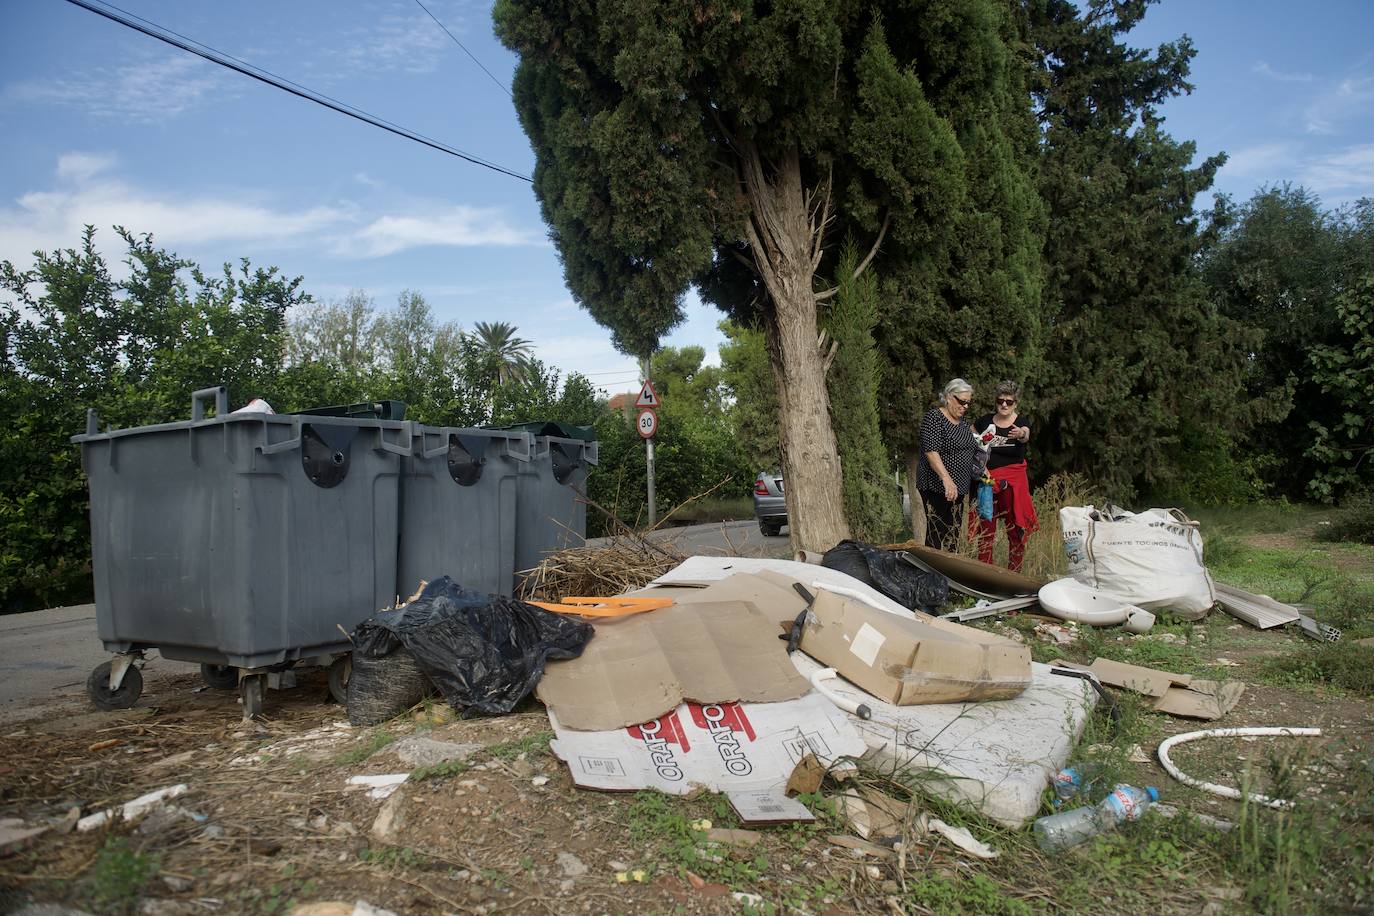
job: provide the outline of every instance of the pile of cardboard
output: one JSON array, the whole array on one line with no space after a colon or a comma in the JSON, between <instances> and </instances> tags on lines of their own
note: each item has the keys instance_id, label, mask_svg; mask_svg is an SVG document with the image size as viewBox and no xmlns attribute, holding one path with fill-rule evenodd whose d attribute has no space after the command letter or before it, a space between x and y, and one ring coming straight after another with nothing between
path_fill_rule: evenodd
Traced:
<instances>
[{"instance_id":1,"label":"pile of cardboard","mask_svg":"<svg viewBox=\"0 0 1374 916\"><path fill-rule=\"evenodd\" d=\"M916 766L939 777L931 790L975 805L999 821L1016 825L1033 815L1047 778L1063 764L1093 702L1088 686L1076 679L1054 678L1031 663L1028 649L1012 641L906 609L838 570L792 561L693 557L638 593L674 599L671 606L639 615L596 622L597 634L579 659L551 663L537 690L556 731L552 748L582 787L616 790L654 789L683 794L700 787L727 793L781 791L795 767L809 755L828 767L847 758L870 757L897 770ZM871 713L867 720L847 711L812 685L811 676L827 667L839 672L829 691L848 692ZM786 638L800 618L799 650L788 655Z\"/></svg>"}]
</instances>

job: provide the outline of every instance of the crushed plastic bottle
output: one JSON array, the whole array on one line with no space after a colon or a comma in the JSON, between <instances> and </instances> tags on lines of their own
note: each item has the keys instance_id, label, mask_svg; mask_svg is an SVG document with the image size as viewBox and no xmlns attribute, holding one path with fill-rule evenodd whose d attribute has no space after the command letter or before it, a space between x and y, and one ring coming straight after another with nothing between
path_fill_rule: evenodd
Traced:
<instances>
[{"instance_id":1,"label":"crushed plastic bottle","mask_svg":"<svg viewBox=\"0 0 1374 916\"><path fill-rule=\"evenodd\" d=\"M1051 786L1060 803L1089 793L1101 774L1103 769L1100 765L1088 763L1064 768L1052 777Z\"/></svg>"},{"instance_id":2,"label":"crushed plastic bottle","mask_svg":"<svg viewBox=\"0 0 1374 916\"><path fill-rule=\"evenodd\" d=\"M1036 821L1033 828L1039 847L1046 852L1053 852L1076 846L1100 834L1116 828L1120 823L1139 819L1151 804L1160 798L1156 787L1138 788L1126 785L1117 785L1099 805L1082 807L1043 817Z\"/></svg>"}]
</instances>

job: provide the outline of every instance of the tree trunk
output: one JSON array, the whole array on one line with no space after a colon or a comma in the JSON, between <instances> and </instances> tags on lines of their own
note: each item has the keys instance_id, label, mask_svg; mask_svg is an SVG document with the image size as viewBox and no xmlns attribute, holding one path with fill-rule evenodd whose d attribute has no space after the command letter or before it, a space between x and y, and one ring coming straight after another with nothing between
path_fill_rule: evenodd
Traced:
<instances>
[{"instance_id":1,"label":"tree trunk","mask_svg":"<svg viewBox=\"0 0 1374 916\"><path fill-rule=\"evenodd\" d=\"M742 183L751 203L751 215L746 228L756 267L769 293L764 326L778 391L785 494L792 550L826 551L851 534L844 516L839 458L830 416L824 369L817 342L817 311L812 279L823 225L813 227L802 182L798 152L794 148L768 174L753 143L740 143Z\"/></svg>"},{"instance_id":2,"label":"tree trunk","mask_svg":"<svg viewBox=\"0 0 1374 916\"><path fill-rule=\"evenodd\" d=\"M923 501L917 488L917 475L919 460L919 451L914 449L906 453L906 483L911 511L911 522L914 540L919 543L925 543L927 522Z\"/></svg>"}]
</instances>

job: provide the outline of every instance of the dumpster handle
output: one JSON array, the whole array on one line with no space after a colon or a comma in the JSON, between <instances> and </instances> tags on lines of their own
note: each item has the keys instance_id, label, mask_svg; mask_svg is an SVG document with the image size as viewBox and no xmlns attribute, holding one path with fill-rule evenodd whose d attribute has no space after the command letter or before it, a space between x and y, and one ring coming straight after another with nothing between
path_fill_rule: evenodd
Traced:
<instances>
[{"instance_id":1,"label":"dumpster handle","mask_svg":"<svg viewBox=\"0 0 1374 916\"><path fill-rule=\"evenodd\" d=\"M523 433L513 433L502 430L491 430L473 429L461 427L442 427L437 431L441 438L441 444L433 448L426 448L421 450L421 457L428 459L447 453L449 446L449 438L453 435L478 435L492 440L503 439L509 443L514 442L524 442L526 446L524 455L511 453L511 457L523 461L529 461L529 437Z\"/></svg>"},{"instance_id":2,"label":"dumpster handle","mask_svg":"<svg viewBox=\"0 0 1374 916\"><path fill-rule=\"evenodd\" d=\"M404 439L405 445L388 442L385 437L386 428L378 427L379 445L382 450L409 458L412 454L411 439L412 435L410 427L407 423L399 431Z\"/></svg>"},{"instance_id":3,"label":"dumpster handle","mask_svg":"<svg viewBox=\"0 0 1374 916\"><path fill-rule=\"evenodd\" d=\"M215 399L215 409L217 417L222 417L228 413L228 395L226 386L222 385L204 389L193 392L192 397L191 418L193 422L204 420L204 404L212 395Z\"/></svg>"},{"instance_id":4,"label":"dumpster handle","mask_svg":"<svg viewBox=\"0 0 1374 916\"><path fill-rule=\"evenodd\" d=\"M261 444L256 447L263 455L269 455L300 448L302 443L301 422L300 417L292 417L292 428L295 434L293 438L270 444ZM269 425L264 422L264 436Z\"/></svg>"},{"instance_id":5,"label":"dumpster handle","mask_svg":"<svg viewBox=\"0 0 1374 916\"><path fill-rule=\"evenodd\" d=\"M507 451L511 458L524 462L528 462L532 460L533 456L533 437L527 433L522 433L517 437L512 437L508 439ZM524 446L524 450L523 454L516 453L511 446L516 442L522 442Z\"/></svg>"}]
</instances>

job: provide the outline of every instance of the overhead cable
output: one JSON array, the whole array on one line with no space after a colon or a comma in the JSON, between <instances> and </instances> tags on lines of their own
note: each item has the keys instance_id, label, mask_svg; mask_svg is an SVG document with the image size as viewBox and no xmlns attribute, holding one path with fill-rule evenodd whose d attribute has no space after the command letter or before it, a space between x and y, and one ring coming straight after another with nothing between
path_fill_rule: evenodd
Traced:
<instances>
[{"instance_id":1,"label":"overhead cable","mask_svg":"<svg viewBox=\"0 0 1374 916\"><path fill-rule=\"evenodd\" d=\"M526 182L533 181L530 177L471 154L380 118L365 111L279 77L259 67L245 63L198 41L187 38L113 6L105 7L83 0L66 1L119 24L244 75L378 128L471 163Z\"/></svg>"},{"instance_id":2,"label":"overhead cable","mask_svg":"<svg viewBox=\"0 0 1374 916\"><path fill-rule=\"evenodd\" d=\"M488 77L509 96L513 97L510 89L485 67L477 58L430 10L421 0L415 0L416 4L449 36Z\"/></svg>"}]
</instances>

